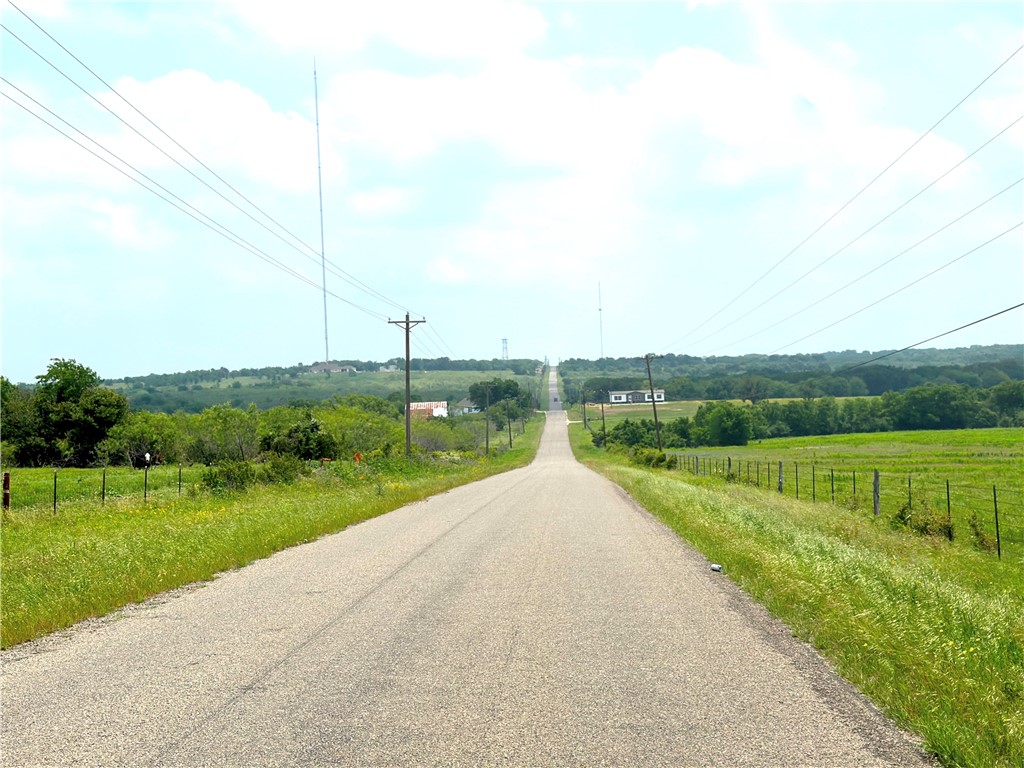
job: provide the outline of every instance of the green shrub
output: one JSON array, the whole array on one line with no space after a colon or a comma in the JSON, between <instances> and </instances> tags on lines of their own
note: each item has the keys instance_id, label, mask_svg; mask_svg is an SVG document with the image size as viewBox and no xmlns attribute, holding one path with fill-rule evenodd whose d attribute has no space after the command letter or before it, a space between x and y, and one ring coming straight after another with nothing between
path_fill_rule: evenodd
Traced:
<instances>
[{"instance_id":1,"label":"green shrub","mask_svg":"<svg viewBox=\"0 0 1024 768\"><path fill-rule=\"evenodd\" d=\"M953 535L952 525L945 517L933 510L926 500L919 501L915 510L908 500L903 503L892 520L893 527L901 527L908 528L919 535L934 536L942 536L952 541Z\"/></svg>"},{"instance_id":2,"label":"green shrub","mask_svg":"<svg viewBox=\"0 0 1024 768\"><path fill-rule=\"evenodd\" d=\"M310 474L311 470L306 462L293 455L287 454L267 454L264 461L260 466L260 482L285 484L292 483L302 476Z\"/></svg>"},{"instance_id":3,"label":"green shrub","mask_svg":"<svg viewBox=\"0 0 1024 768\"><path fill-rule=\"evenodd\" d=\"M990 552L995 551L996 547L995 537L984 530L976 512L972 512L968 522L971 531L972 539L974 546L981 551Z\"/></svg>"},{"instance_id":4,"label":"green shrub","mask_svg":"<svg viewBox=\"0 0 1024 768\"><path fill-rule=\"evenodd\" d=\"M209 467L202 473L201 484L213 492L220 492L232 490L240 490L257 483L257 470L253 464L243 461L225 461Z\"/></svg>"}]
</instances>

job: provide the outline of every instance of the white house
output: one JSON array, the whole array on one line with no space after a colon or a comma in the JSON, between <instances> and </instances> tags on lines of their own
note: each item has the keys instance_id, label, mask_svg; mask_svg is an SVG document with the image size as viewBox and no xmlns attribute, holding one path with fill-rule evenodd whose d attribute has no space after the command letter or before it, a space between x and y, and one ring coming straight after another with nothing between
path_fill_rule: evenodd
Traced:
<instances>
[{"instance_id":1,"label":"white house","mask_svg":"<svg viewBox=\"0 0 1024 768\"><path fill-rule=\"evenodd\" d=\"M644 403L651 403L651 394L649 390L641 391L634 390L630 391L609 391L609 404ZM663 389L654 389L654 402L665 402L665 393Z\"/></svg>"}]
</instances>

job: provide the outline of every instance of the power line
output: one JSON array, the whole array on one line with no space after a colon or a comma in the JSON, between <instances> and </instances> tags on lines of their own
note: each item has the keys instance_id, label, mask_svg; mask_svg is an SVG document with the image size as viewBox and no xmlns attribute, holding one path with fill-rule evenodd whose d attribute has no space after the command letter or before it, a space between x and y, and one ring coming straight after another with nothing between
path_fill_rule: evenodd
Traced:
<instances>
[{"instance_id":1,"label":"power line","mask_svg":"<svg viewBox=\"0 0 1024 768\"><path fill-rule=\"evenodd\" d=\"M833 372L833 375L844 373L869 364L892 356L945 336L950 335L964 329L981 323L1019 308L1024 307L1024 303L1019 303L1013 306L945 332L910 345L899 350L894 351L872 358L868 360Z\"/></svg>"},{"instance_id":2,"label":"power line","mask_svg":"<svg viewBox=\"0 0 1024 768\"><path fill-rule=\"evenodd\" d=\"M832 254L809 269L801 275L749 310L715 331L692 343L698 344L712 337L734 325L773 300L856 243L928 190L941 181L958 168L976 155L1022 120L1024 120L1024 115L1021 115L1004 128L920 190Z\"/></svg>"},{"instance_id":3,"label":"power line","mask_svg":"<svg viewBox=\"0 0 1024 768\"><path fill-rule=\"evenodd\" d=\"M266 262L318 290L321 288L318 284L280 261L261 250L187 203L184 204L198 212L199 216L188 210L115 165L74 138L6 93L0 91L0 95L19 107L116 171L204 226ZM328 290L329 295L369 315L381 320L386 320L386 316L350 301ZM109 153L127 166L135 170L133 166L104 148ZM58 117L61 121L70 126L70 124ZM200 216L210 220L205 222ZM153 181L156 186L163 187ZM84 134L76 128L77 132Z\"/></svg>"},{"instance_id":4,"label":"power line","mask_svg":"<svg viewBox=\"0 0 1024 768\"><path fill-rule=\"evenodd\" d=\"M317 259L302 250L257 219L151 140L93 95L73 78L16 34L5 25L0 24L1 28L112 116L200 183L259 226L304 257L316 263ZM317 257L322 255L274 219L175 140L51 35L23 11L8 0L13 7L113 93L158 130L162 134L240 197ZM393 307L405 310L404 306L382 294L329 260L323 260L332 267L329 271L353 287Z\"/></svg>"},{"instance_id":5,"label":"power line","mask_svg":"<svg viewBox=\"0 0 1024 768\"><path fill-rule=\"evenodd\" d=\"M685 340L712 321L716 317L731 306L784 262L826 226L858 198L925 138L1023 49L1023 44L1012 53L905 150L803 240L733 298L718 310L683 336L668 346L673 347Z\"/></svg>"},{"instance_id":6,"label":"power line","mask_svg":"<svg viewBox=\"0 0 1024 768\"><path fill-rule=\"evenodd\" d=\"M54 37L23 10L14 3L8 0L9 4L52 41L115 95L175 145L256 210L297 241L309 248L305 243L233 186L168 134L158 125L136 107L111 85Z\"/></svg>"},{"instance_id":7,"label":"power line","mask_svg":"<svg viewBox=\"0 0 1024 768\"><path fill-rule=\"evenodd\" d=\"M712 354L760 335L774 328L831 298L872 274L876 272L955 224L986 205L1022 182L1024 178L1021 178L986 200L922 239L878 265L812 303L772 324L765 327L749 335L713 350Z\"/></svg>"},{"instance_id":8,"label":"power line","mask_svg":"<svg viewBox=\"0 0 1024 768\"><path fill-rule=\"evenodd\" d=\"M796 340L769 352L768 354L774 354L831 328L861 313L922 281L1000 238L1016 229L1020 228L1024 222L1018 222L1017 224L992 238L924 275L879 299L836 321Z\"/></svg>"}]
</instances>

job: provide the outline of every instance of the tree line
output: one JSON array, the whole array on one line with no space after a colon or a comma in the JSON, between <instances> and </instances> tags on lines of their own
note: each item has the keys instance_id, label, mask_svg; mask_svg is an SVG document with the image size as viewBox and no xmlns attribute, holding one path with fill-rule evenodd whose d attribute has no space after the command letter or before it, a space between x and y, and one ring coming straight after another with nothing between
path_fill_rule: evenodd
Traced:
<instances>
[{"instance_id":1,"label":"tree line","mask_svg":"<svg viewBox=\"0 0 1024 768\"><path fill-rule=\"evenodd\" d=\"M738 373L714 375L703 377L679 375L658 379L655 386L664 389L666 400L744 400L754 404L767 399L876 396L926 385L960 385L972 388L985 389L1006 382L1024 379L1024 362L1015 359L966 365L924 366L910 368L882 365L865 366L848 372L814 371L779 372L768 375L757 373ZM586 377L564 374L563 379L567 400L571 403L579 402L581 397L594 401L608 401L608 391L646 390L649 386L645 375L629 375Z\"/></svg>"},{"instance_id":2,"label":"tree line","mask_svg":"<svg viewBox=\"0 0 1024 768\"><path fill-rule=\"evenodd\" d=\"M254 405L241 409L229 403L214 405L194 414L181 411L171 414L131 409L126 396L104 385L95 371L72 360L54 359L33 387L14 384L0 376L0 408L3 412L2 459L7 466L54 466L143 465L148 461L154 463L195 463L248 462L271 456L288 456L303 460L350 458L357 454L390 456L404 449L404 421L401 405L375 395L357 394L258 410ZM412 441L420 451L476 451L482 440L487 416L501 429L511 420L527 419L531 408L529 395L513 380L495 379L472 386L482 409L487 400L486 389L491 389L491 411L484 417L415 420L412 426Z\"/></svg>"},{"instance_id":3,"label":"tree line","mask_svg":"<svg viewBox=\"0 0 1024 768\"><path fill-rule=\"evenodd\" d=\"M762 375L778 379L788 373L812 373L820 376L838 373L843 369L869 362L872 358L885 354L887 349L876 352L845 350L817 353L722 356L699 357L687 355L666 354L657 358L657 374L664 378L688 376L700 379L722 376ZM1024 344L1004 344L945 349L909 349L890 359L886 366L907 369L922 367L961 367L984 363L1015 361L1017 374L1011 374L1011 378L1024 378ZM571 358L558 363L561 375L580 379L589 377L645 375L645 364L642 357L620 358L592 360ZM866 366L856 369L861 373Z\"/></svg>"},{"instance_id":4,"label":"tree line","mask_svg":"<svg viewBox=\"0 0 1024 768\"><path fill-rule=\"evenodd\" d=\"M965 385L930 385L914 387L902 392L888 392L878 398L839 400L832 397L808 398L784 402L762 401L752 404L739 404L729 401L715 401L702 404L693 418L681 417L661 424L662 445L668 448L745 445L752 439L779 437L907 430L984 428L1000 426L1024 426L1024 381L1005 381L991 388L975 389ZM618 445L626 447L657 448L656 424L650 419L626 419L607 431L598 430L593 437L595 445Z\"/></svg>"}]
</instances>

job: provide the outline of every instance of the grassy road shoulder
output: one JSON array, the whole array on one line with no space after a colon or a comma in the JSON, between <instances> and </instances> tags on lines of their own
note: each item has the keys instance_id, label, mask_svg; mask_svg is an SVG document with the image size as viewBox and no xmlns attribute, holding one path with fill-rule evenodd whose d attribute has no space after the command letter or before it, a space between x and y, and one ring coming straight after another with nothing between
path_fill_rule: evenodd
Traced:
<instances>
[{"instance_id":1,"label":"grassy road shoulder","mask_svg":"<svg viewBox=\"0 0 1024 768\"><path fill-rule=\"evenodd\" d=\"M836 505L801 502L744 486L630 465L625 458L594 449L581 425L571 426L571 438L578 459L623 487L641 504L709 558L723 564L734 581L833 662L839 672L871 698L898 723L922 735L925 746L949 766L1024 766L1024 580L1018 569L960 543L893 530L887 523Z\"/></svg>"},{"instance_id":2,"label":"grassy road shoulder","mask_svg":"<svg viewBox=\"0 0 1024 768\"><path fill-rule=\"evenodd\" d=\"M240 567L284 548L309 541L445 490L528 464L535 456L545 421L534 418L512 448L499 455L468 463L437 463L403 466L399 460L386 469L368 465L318 472L289 485L259 485L243 492L223 494L200 493L169 501L128 501L69 505L54 516L46 508L13 513L3 520L0 553L0 634L4 648L190 583L207 580L223 570Z\"/></svg>"}]
</instances>

